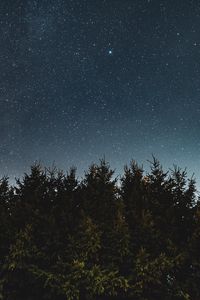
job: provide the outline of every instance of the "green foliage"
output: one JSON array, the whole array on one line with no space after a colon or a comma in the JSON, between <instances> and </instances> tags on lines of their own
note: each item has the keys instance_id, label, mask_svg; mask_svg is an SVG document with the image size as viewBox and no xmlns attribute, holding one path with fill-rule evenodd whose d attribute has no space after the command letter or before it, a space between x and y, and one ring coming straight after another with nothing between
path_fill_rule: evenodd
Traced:
<instances>
[{"instance_id":1,"label":"green foliage","mask_svg":"<svg viewBox=\"0 0 200 300\"><path fill-rule=\"evenodd\" d=\"M150 173L145 175L142 168L132 161L130 166L126 166L120 183L114 176L114 172L104 158L99 164L92 164L82 181L78 181L75 168L71 168L66 175L55 168L45 169L38 164L32 166L30 174L25 174L22 180L18 180L15 187L10 186L7 178L0 179L0 299L5 300L91 300L128 300L153 300L157 299L170 300L193 300L200 299L200 205L197 196L194 178L188 180L186 172L176 167L172 170L165 172L159 162L153 157Z\"/></svg>"}]
</instances>

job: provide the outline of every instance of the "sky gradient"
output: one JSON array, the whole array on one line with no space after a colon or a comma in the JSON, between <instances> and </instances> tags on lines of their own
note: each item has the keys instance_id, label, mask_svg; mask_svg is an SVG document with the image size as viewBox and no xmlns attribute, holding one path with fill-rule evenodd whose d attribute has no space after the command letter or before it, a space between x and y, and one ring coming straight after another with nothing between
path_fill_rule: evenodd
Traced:
<instances>
[{"instance_id":1,"label":"sky gradient","mask_svg":"<svg viewBox=\"0 0 200 300\"><path fill-rule=\"evenodd\" d=\"M10 1L1 0L0 5L0 157L0 175L8 175L12 178L20 176L37 160L48 166L54 162L58 167L65 170L73 165L77 166L79 175L87 168L89 164L104 156L116 170L117 174L121 173L124 164L134 159L143 165L154 154L167 169L174 164L188 168L189 174L194 172L200 184L200 8L200 1L184 0L168 0L164 1L150 0L36 0L26 1L20 0Z\"/></svg>"}]
</instances>

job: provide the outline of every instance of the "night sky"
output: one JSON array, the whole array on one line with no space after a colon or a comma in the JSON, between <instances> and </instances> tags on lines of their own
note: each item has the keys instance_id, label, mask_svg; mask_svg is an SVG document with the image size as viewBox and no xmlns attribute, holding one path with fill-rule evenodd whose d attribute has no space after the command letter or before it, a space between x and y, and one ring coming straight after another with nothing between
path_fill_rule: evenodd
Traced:
<instances>
[{"instance_id":1,"label":"night sky","mask_svg":"<svg viewBox=\"0 0 200 300\"><path fill-rule=\"evenodd\" d=\"M188 168L189 173L194 172L200 183L200 93L200 2L189 0L169 0L163 1L149 0L31 0L0 0L0 175L8 175L12 178L20 176L37 160L48 166L54 162L59 168L66 170L73 165L77 166L79 175L91 164L104 156L116 170L116 174L121 173L124 164L134 159L143 164L154 154L166 168L174 164Z\"/></svg>"}]
</instances>

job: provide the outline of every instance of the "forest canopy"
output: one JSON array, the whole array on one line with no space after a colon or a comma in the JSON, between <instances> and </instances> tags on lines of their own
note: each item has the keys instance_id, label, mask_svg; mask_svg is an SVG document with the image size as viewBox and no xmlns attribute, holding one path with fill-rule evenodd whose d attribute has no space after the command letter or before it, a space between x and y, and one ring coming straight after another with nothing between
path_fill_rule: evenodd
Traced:
<instances>
[{"instance_id":1,"label":"forest canopy","mask_svg":"<svg viewBox=\"0 0 200 300\"><path fill-rule=\"evenodd\" d=\"M200 299L200 207L194 178L188 178L186 171L175 167L166 172L154 157L148 174L134 161L124 168L124 172L120 179L120 184L109 164L103 159L97 164L92 164L81 181L77 177L75 168L71 168L66 174L54 168L49 170L38 164L33 165L29 174L24 174L23 178L16 181L16 185L10 185L8 177L3 177L0 181L0 299L7 300L93 300L120 300L124 299L141 300L151 300L160 299L167 300L190 299L195 300Z\"/></svg>"}]
</instances>

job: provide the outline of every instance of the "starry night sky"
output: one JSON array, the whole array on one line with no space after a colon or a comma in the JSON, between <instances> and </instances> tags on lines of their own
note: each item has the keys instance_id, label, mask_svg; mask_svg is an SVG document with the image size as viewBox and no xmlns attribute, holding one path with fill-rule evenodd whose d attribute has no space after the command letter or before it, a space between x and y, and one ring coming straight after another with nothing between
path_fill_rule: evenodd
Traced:
<instances>
[{"instance_id":1,"label":"starry night sky","mask_svg":"<svg viewBox=\"0 0 200 300\"><path fill-rule=\"evenodd\" d=\"M79 173L88 168L89 164L104 156L116 170L116 174L121 173L123 165L133 159L142 164L154 154L164 166L170 167L174 164L188 168L189 173L195 172L196 177L200 178L199 166L200 162L200 2L189 0L168 0L164 1L150 0L17 0L0 0L0 7L0 175L8 174L11 178L22 175L34 161L38 160L47 165L54 163L64 171L73 165L77 166Z\"/></svg>"}]
</instances>

